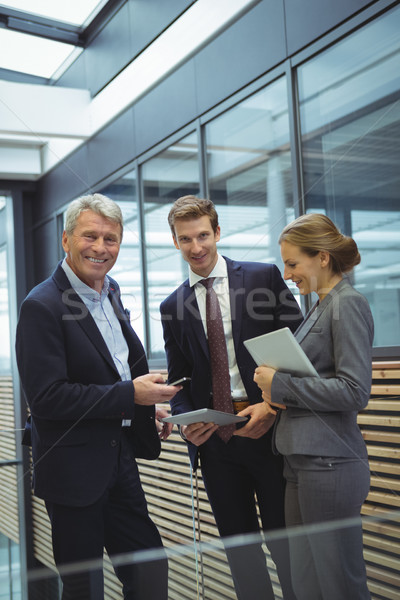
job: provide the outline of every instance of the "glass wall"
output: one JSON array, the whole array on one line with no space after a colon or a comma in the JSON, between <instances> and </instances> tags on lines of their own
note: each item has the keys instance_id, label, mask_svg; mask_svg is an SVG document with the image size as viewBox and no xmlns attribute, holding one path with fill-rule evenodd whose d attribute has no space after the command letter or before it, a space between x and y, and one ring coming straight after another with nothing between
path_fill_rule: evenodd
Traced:
<instances>
[{"instance_id":1,"label":"glass wall","mask_svg":"<svg viewBox=\"0 0 400 600\"><path fill-rule=\"evenodd\" d=\"M281 78L229 110L205 126L209 196L216 204L220 219L221 233L220 252L234 259L277 263L280 259L278 237L285 224L294 218L291 170L291 154L289 142L289 124L286 79Z\"/></svg>"},{"instance_id":2,"label":"glass wall","mask_svg":"<svg viewBox=\"0 0 400 600\"><path fill-rule=\"evenodd\" d=\"M1 340L0 349L0 375L9 375L11 372L11 356L10 333L9 306L8 284L7 261L7 255L6 246L0 247L0 336Z\"/></svg>"},{"instance_id":3,"label":"glass wall","mask_svg":"<svg viewBox=\"0 0 400 600\"><path fill-rule=\"evenodd\" d=\"M359 246L362 261L354 272L355 286L369 299L375 320L375 346L394 346L400 344L400 108L400 8L396 8L299 68L298 73L305 205L308 212L323 211L339 225L343 232L354 237Z\"/></svg>"},{"instance_id":4,"label":"glass wall","mask_svg":"<svg viewBox=\"0 0 400 600\"><path fill-rule=\"evenodd\" d=\"M216 204L221 224L220 253L235 259L276 263L282 269L278 239L282 228L302 211L293 193L292 173L301 180L305 210L327 213L345 233L356 238L363 260L352 275L356 287L368 298L373 311L376 329L375 347L400 346L400 35L400 6L339 41L328 49L294 67L297 85L292 86L297 102L288 101L287 74L269 83L260 81L260 88L246 97L246 90L240 91L240 99L232 97L230 107L201 117L201 125L193 123L194 132L171 144L162 151L138 160L138 184L134 170L101 190L119 203L125 216L125 232L120 257L111 273L121 285L125 305L131 310L132 323L145 345L149 358L165 364L159 303L187 277L187 265L173 245L167 219L171 204L181 195L206 193ZM300 132L301 162L295 165L290 143ZM290 131L290 123L298 122L300 131ZM289 115L289 107L297 105L298 114ZM291 288L300 303L297 288Z\"/></svg>"},{"instance_id":5,"label":"glass wall","mask_svg":"<svg viewBox=\"0 0 400 600\"><path fill-rule=\"evenodd\" d=\"M19 461L17 457L16 428L15 417L12 357L11 350L13 345L11 331L13 324L10 309L10 298L15 297L13 278L10 265L11 261L8 250L12 245L8 237L12 227L11 223L12 205L11 198L4 196L0 196L0 357L0 516L0 598L6 600L21 600L22 596L21 561L20 531L19 520L19 504L21 500L18 495L20 491L19 482L22 473L16 471Z\"/></svg>"},{"instance_id":6,"label":"glass wall","mask_svg":"<svg viewBox=\"0 0 400 600\"><path fill-rule=\"evenodd\" d=\"M288 99L286 79L282 77L245 100L205 126L207 157L208 186L210 197L217 206L221 228L221 240L218 252L233 259L274 263L282 268L278 239L283 227L295 217L293 202L289 132ZM289 283L289 287L300 302L297 288Z\"/></svg>"},{"instance_id":7,"label":"glass wall","mask_svg":"<svg viewBox=\"0 0 400 600\"><path fill-rule=\"evenodd\" d=\"M187 265L182 260L179 253L174 247L167 218L172 204L177 198L189 194L199 195L199 146L196 133L192 133L143 164L142 173L144 204L145 259L147 279L148 325L149 340L148 353L149 358L160 358L164 360L164 347L159 310L160 303L166 297L187 277Z\"/></svg>"},{"instance_id":8,"label":"glass wall","mask_svg":"<svg viewBox=\"0 0 400 600\"><path fill-rule=\"evenodd\" d=\"M21 592L20 564L20 550L17 544L7 537L0 533L0 600L21 600L22 597Z\"/></svg>"},{"instance_id":9,"label":"glass wall","mask_svg":"<svg viewBox=\"0 0 400 600\"><path fill-rule=\"evenodd\" d=\"M124 223L124 232L119 257L114 267L110 272L110 276L116 279L120 287L124 305L130 312L131 324L144 344L145 336L143 302L143 284L142 271L141 248L142 243L137 191L136 171L132 170L112 183L98 191L109 197L119 204L123 215Z\"/></svg>"}]
</instances>

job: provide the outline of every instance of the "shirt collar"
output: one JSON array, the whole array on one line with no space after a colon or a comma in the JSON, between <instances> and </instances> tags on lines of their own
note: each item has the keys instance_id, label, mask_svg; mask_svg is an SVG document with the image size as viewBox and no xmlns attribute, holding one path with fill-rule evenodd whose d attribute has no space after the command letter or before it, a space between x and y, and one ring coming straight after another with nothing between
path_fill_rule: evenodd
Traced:
<instances>
[{"instance_id":1,"label":"shirt collar","mask_svg":"<svg viewBox=\"0 0 400 600\"><path fill-rule=\"evenodd\" d=\"M228 276L227 269L227 265L225 260L219 253L218 255L217 262L210 274L209 273L208 277L214 277L225 278ZM191 288L205 277L198 275L192 271L192 270L189 266L189 283Z\"/></svg>"},{"instance_id":2,"label":"shirt collar","mask_svg":"<svg viewBox=\"0 0 400 600\"><path fill-rule=\"evenodd\" d=\"M77 292L79 296L86 298L93 301L100 301L108 295L109 285L109 279L107 275L105 277L102 290L100 294L95 290L86 284L76 275L67 262L65 257L61 265L73 289Z\"/></svg>"}]
</instances>

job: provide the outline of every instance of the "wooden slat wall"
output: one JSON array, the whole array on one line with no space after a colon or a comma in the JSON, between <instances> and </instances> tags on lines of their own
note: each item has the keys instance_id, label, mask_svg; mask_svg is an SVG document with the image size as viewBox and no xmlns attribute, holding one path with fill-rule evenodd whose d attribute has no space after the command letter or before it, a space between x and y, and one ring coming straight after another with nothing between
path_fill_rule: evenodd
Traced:
<instances>
[{"instance_id":1,"label":"wooden slat wall","mask_svg":"<svg viewBox=\"0 0 400 600\"><path fill-rule=\"evenodd\" d=\"M399 571L400 559L400 444L400 362L373 363L373 382L370 401L367 408L359 414L358 421L367 444L371 474L371 489L362 511L362 515L382 517L378 522L364 520L364 556L366 560L370 591L375 599L400 600L400 575ZM384 518L391 513L390 518Z\"/></svg>"},{"instance_id":2,"label":"wooden slat wall","mask_svg":"<svg viewBox=\"0 0 400 600\"><path fill-rule=\"evenodd\" d=\"M368 447L372 477L371 491L363 508L362 514L382 516L380 522L364 522L364 543L369 583L373 600L400 600L400 579L399 575L400 553L400 519L398 515L382 520L391 511L398 511L400 502L400 468L398 460L400 456L400 362L388 363L374 363L374 378L370 403L359 415L359 423ZM193 530L190 469L186 446L175 430L170 438L163 442L163 448L160 458L155 461L139 461L140 472L151 515L160 530L166 547L173 547L180 544L191 544L193 540ZM224 600L236 598L225 557L218 549L204 555L199 570L203 575L204 597L197 586L195 557L191 554L171 558L169 568L169 600L176 600ZM51 552L51 543L48 519L42 502L34 497L33 504L36 557L43 563L54 568ZM200 475L198 476L200 517L196 522L196 536L200 532L202 542L218 540L217 531ZM107 559L105 571L105 600L122 600L121 588ZM282 597L273 564L268 557L268 561L277 599Z\"/></svg>"},{"instance_id":3,"label":"wooden slat wall","mask_svg":"<svg viewBox=\"0 0 400 600\"><path fill-rule=\"evenodd\" d=\"M2 466L0 469L0 532L18 544L19 540L18 495L17 492L17 470L15 466ZM14 402L13 385L11 376L0 376L0 460L3 461L15 460L16 456Z\"/></svg>"}]
</instances>

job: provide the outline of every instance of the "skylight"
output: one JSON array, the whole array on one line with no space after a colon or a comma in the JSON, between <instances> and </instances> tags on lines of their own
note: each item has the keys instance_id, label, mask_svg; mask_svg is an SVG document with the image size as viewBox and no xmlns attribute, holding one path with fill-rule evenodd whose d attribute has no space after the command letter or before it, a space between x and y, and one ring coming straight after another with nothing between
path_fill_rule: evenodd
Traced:
<instances>
[{"instance_id":1,"label":"skylight","mask_svg":"<svg viewBox=\"0 0 400 600\"><path fill-rule=\"evenodd\" d=\"M75 51L75 47L68 44L35 36L4 29L0 29L0 68L27 73L46 78L51 78L64 61Z\"/></svg>"},{"instance_id":2,"label":"skylight","mask_svg":"<svg viewBox=\"0 0 400 600\"><path fill-rule=\"evenodd\" d=\"M0 8L5 7L54 20L60 21L78 26L82 26L87 21L89 17L93 18L106 3L107 0L66 0L62 1L58 0L10 0L7 2L0 4Z\"/></svg>"},{"instance_id":3,"label":"skylight","mask_svg":"<svg viewBox=\"0 0 400 600\"><path fill-rule=\"evenodd\" d=\"M87 27L103 7L107 4L107 0L9 0L0 6L0 68L50 79L57 79L78 55L81 50L73 44L78 43L78 37Z\"/></svg>"}]
</instances>

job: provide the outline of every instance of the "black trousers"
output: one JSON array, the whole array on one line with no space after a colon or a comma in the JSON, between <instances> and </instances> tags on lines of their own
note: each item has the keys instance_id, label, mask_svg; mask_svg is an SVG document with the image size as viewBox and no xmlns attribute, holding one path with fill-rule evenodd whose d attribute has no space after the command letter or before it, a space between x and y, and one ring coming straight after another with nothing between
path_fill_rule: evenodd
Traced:
<instances>
[{"instance_id":1,"label":"black trousers","mask_svg":"<svg viewBox=\"0 0 400 600\"><path fill-rule=\"evenodd\" d=\"M129 446L123 433L121 440L119 456L112 480L103 495L92 505L81 507L69 506L46 502L46 506L52 526L53 553L63 584L62 600L101 600L104 596L102 560L105 547L113 564L115 572L123 585L124 598L128 600L166 600L168 595L168 567L160 536L156 527L149 516L144 493L141 486L136 462L131 455ZM130 553L155 548L155 557L148 557L143 561L132 560ZM74 568L78 562L83 564L78 571Z\"/></svg>"},{"instance_id":2,"label":"black trousers","mask_svg":"<svg viewBox=\"0 0 400 600\"><path fill-rule=\"evenodd\" d=\"M224 537L242 534L260 534L260 527L257 515L255 497L257 498L265 539L276 567L285 600L295 600L291 580L288 541L285 534L284 503L285 482L283 476L283 457L272 454L271 439L269 433L258 440L233 436L226 445L215 433L200 449L200 460L203 479L220 535ZM273 588L266 564L265 555L261 545L264 538L260 536L260 542L235 548L226 547L226 552L234 583L238 600L274 600ZM268 539L268 531L280 530L275 539Z\"/></svg>"}]
</instances>

